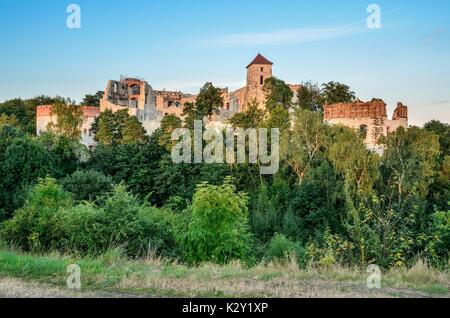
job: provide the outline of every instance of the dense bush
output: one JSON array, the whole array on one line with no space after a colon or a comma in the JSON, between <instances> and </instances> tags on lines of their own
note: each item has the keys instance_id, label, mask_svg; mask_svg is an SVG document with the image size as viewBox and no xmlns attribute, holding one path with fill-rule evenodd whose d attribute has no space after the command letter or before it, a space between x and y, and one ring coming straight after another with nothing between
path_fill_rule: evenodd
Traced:
<instances>
[{"instance_id":1,"label":"dense bush","mask_svg":"<svg viewBox=\"0 0 450 318\"><path fill-rule=\"evenodd\" d=\"M285 263L295 259L299 265L303 267L307 264L307 260L305 251L301 244L297 242L292 241L283 234L276 233L269 243L265 256L265 260L281 263Z\"/></svg>"},{"instance_id":2,"label":"dense bush","mask_svg":"<svg viewBox=\"0 0 450 318\"><path fill-rule=\"evenodd\" d=\"M31 190L24 206L16 211L12 219L5 222L1 235L3 239L13 245L28 251L32 250L45 251L58 248L62 233L61 227L64 225L60 217L60 213L62 209L71 207L73 202L70 194L66 192L57 184L55 180L47 178L40 180L38 184Z\"/></svg>"},{"instance_id":3,"label":"dense bush","mask_svg":"<svg viewBox=\"0 0 450 318\"><path fill-rule=\"evenodd\" d=\"M177 227L178 217L166 209L158 209L139 202L137 198L128 193L123 185L116 186L100 206L90 202L84 202L74 206L71 194L63 190L54 179L47 178L42 180L30 191L25 205L15 213L11 220L5 222L1 234L2 238L12 245L27 251L31 250L40 251L59 250L65 252L76 252L84 254L100 254L114 247L122 247L127 254L134 257L145 254L150 251L154 251L161 255L168 257L176 257L178 251L175 239L175 231Z\"/></svg>"},{"instance_id":4,"label":"dense bush","mask_svg":"<svg viewBox=\"0 0 450 318\"><path fill-rule=\"evenodd\" d=\"M3 159L0 163L0 208L4 208L9 217L14 210L20 207L23 203L23 192L27 186L34 184L38 178L51 175L54 170L54 166L52 158L39 141L26 137L13 139L10 144L6 147L3 157Z\"/></svg>"},{"instance_id":5,"label":"dense bush","mask_svg":"<svg viewBox=\"0 0 450 318\"><path fill-rule=\"evenodd\" d=\"M103 173L92 170L79 170L61 180L60 182L63 188L67 191L73 194L75 200L79 202L84 201L94 201L98 198L103 196L111 191L113 187L113 182L111 178L104 175Z\"/></svg>"},{"instance_id":6,"label":"dense bush","mask_svg":"<svg viewBox=\"0 0 450 318\"><path fill-rule=\"evenodd\" d=\"M244 194L236 192L236 189L228 178L222 186L215 186L204 183L199 185L193 199L192 208L192 214L186 235L181 235L187 261L191 263L209 262L208 261L223 264L235 259L243 259L248 251L249 245L247 199Z\"/></svg>"}]
</instances>

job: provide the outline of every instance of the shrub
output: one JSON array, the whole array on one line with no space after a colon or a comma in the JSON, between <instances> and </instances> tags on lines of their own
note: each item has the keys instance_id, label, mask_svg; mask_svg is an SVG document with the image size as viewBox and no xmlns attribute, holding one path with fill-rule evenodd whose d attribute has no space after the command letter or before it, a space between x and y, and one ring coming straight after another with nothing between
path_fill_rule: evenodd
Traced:
<instances>
[{"instance_id":1,"label":"shrub","mask_svg":"<svg viewBox=\"0 0 450 318\"><path fill-rule=\"evenodd\" d=\"M27 251L32 250L42 251L49 250L58 246L61 235L61 221L58 214L62 208L70 208L73 202L70 194L66 192L58 185L54 179L48 178L40 180L36 186L31 190L24 206L15 212L13 218L5 222L1 235L5 241Z\"/></svg>"},{"instance_id":2,"label":"shrub","mask_svg":"<svg viewBox=\"0 0 450 318\"><path fill-rule=\"evenodd\" d=\"M182 236L185 249L185 255L188 262L193 263L198 263L210 261L223 264L235 259L242 259L248 251L249 232L248 231L248 221L247 198L243 193L237 193L235 188L232 184L231 178L227 178L224 184L220 186L215 186L203 183L198 186L193 199L191 220L190 220L186 235Z\"/></svg>"},{"instance_id":3,"label":"shrub","mask_svg":"<svg viewBox=\"0 0 450 318\"><path fill-rule=\"evenodd\" d=\"M429 239L427 247L427 251L430 257L432 264L438 267L444 267L449 265L450 255L450 211L445 212L437 212L432 215L432 223L430 227L429 233Z\"/></svg>"},{"instance_id":4,"label":"shrub","mask_svg":"<svg viewBox=\"0 0 450 318\"><path fill-rule=\"evenodd\" d=\"M6 216L9 218L13 211L23 205L22 197L24 189L33 184L40 178L53 174L54 167L52 158L40 142L31 138L26 137L19 139L20 138L13 139L0 156L0 208L4 208L6 212Z\"/></svg>"},{"instance_id":5,"label":"shrub","mask_svg":"<svg viewBox=\"0 0 450 318\"><path fill-rule=\"evenodd\" d=\"M142 225L139 220L139 214L141 206L137 198L127 192L124 185L119 185L114 188L113 192L106 200L98 215L99 224L96 232L97 238L95 245L97 251L105 251L110 248L121 246L125 246L126 250L129 255L136 255L145 247L140 244L139 238L142 236Z\"/></svg>"},{"instance_id":6,"label":"shrub","mask_svg":"<svg viewBox=\"0 0 450 318\"><path fill-rule=\"evenodd\" d=\"M106 176L102 173L94 170L81 170L75 172L71 175L61 180L61 184L65 190L73 194L75 200L79 202L84 201L88 201L92 202L103 196L107 193L111 192L113 188L113 182L111 178Z\"/></svg>"},{"instance_id":7,"label":"shrub","mask_svg":"<svg viewBox=\"0 0 450 318\"><path fill-rule=\"evenodd\" d=\"M149 251L153 251L162 257L175 258L180 255L180 252L176 240L176 229L178 225L182 221L180 216L174 214L171 210L165 209L159 209L155 207L143 206L140 211L139 216L139 220L142 226L142 237L140 238L141 244L144 248L143 252Z\"/></svg>"},{"instance_id":8,"label":"shrub","mask_svg":"<svg viewBox=\"0 0 450 318\"><path fill-rule=\"evenodd\" d=\"M300 267L306 267L307 263L306 254L304 249L299 242L294 242L282 234L276 233L271 240L269 244L264 258L268 261L272 261L284 264L290 262L294 257Z\"/></svg>"},{"instance_id":9,"label":"shrub","mask_svg":"<svg viewBox=\"0 0 450 318\"><path fill-rule=\"evenodd\" d=\"M100 247L98 243L101 242L100 232L101 230L101 222L100 215L102 215L102 211L97 207L94 204L86 202L68 209L62 210L59 216L61 220L62 228L62 235L59 246L60 249L65 252L79 252L83 254L92 254L101 253L104 248Z\"/></svg>"},{"instance_id":10,"label":"shrub","mask_svg":"<svg viewBox=\"0 0 450 318\"><path fill-rule=\"evenodd\" d=\"M268 248L266 255L266 259L271 260L280 261L284 261L286 260L296 253L297 247L295 243L290 240L285 236L281 234L276 233L270 242Z\"/></svg>"}]
</instances>

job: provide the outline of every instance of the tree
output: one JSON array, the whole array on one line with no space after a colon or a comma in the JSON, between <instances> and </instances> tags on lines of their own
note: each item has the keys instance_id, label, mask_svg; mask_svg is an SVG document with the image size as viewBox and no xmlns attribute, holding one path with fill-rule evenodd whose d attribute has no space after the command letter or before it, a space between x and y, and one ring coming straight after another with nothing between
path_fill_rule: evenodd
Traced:
<instances>
[{"instance_id":1,"label":"tree","mask_svg":"<svg viewBox=\"0 0 450 318\"><path fill-rule=\"evenodd\" d=\"M263 123L263 126L268 128L269 129L276 128L274 129L279 129L281 135L285 134L285 133L290 127L290 115L288 109L280 105L278 105L273 108L270 112L267 118Z\"/></svg>"},{"instance_id":2,"label":"tree","mask_svg":"<svg viewBox=\"0 0 450 318\"><path fill-rule=\"evenodd\" d=\"M113 187L113 183L112 178L105 176L103 173L92 170L78 170L72 174L67 176L60 182L64 190L71 192L76 202L89 201L94 201L98 198L112 191Z\"/></svg>"},{"instance_id":3,"label":"tree","mask_svg":"<svg viewBox=\"0 0 450 318\"><path fill-rule=\"evenodd\" d=\"M92 126L91 130L95 135L94 140L105 145L111 145L137 143L140 144L147 142L148 138L145 130L142 125L135 116L130 116L127 109L114 112L107 110L101 113L99 117L97 117Z\"/></svg>"},{"instance_id":4,"label":"tree","mask_svg":"<svg viewBox=\"0 0 450 318\"><path fill-rule=\"evenodd\" d=\"M222 93L220 89L213 86L212 83L208 82L201 89L197 97L195 104L196 110L201 118L211 115L218 112L221 107L223 107L223 100Z\"/></svg>"},{"instance_id":5,"label":"tree","mask_svg":"<svg viewBox=\"0 0 450 318\"><path fill-rule=\"evenodd\" d=\"M136 143L112 145L99 144L92 153L90 160L86 164L87 168L101 172L105 175L110 176L116 184L123 182L127 185L129 190L142 199L149 199L153 203L158 203L155 192L162 190L155 185L160 174L159 168L161 164L161 159L166 150L158 144L157 136L152 135L149 142L145 144L136 144ZM180 179L182 176L177 175L172 178L178 178L178 184L180 184Z\"/></svg>"},{"instance_id":6,"label":"tree","mask_svg":"<svg viewBox=\"0 0 450 318\"><path fill-rule=\"evenodd\" d=\"M14 115L9 116L4 113L2 114L0 114L0 127L5 125L17 127L19 126L19 123Z\"/></svg>"},{"instance_id":7,"label":"tree","mask_svg":"<svg viewBox=\"0 0 450 318\"><path fill-rule=\"evenodd\" d=\"M212 83L208 82L201 89L196 99L196 103L187 103L184 105L183 116L186 116L185 121L185 127L193 129L195 120L202 120L206 117L218 112L223 106L223 98L222 93L220 89L213 86Z\"/></svg>"},{"instance_id":8,"label":"tree","mask_svg":"<svg viewBox=\"0 0 450 318\"><path fill-rule=\"evenodd\" d=\"M52 114L56 116L56 123L50 123L48 128L52 131L57 134L66 136L69 140L74 141L79 141L81 138L81 129L84 119L83 111L79 106L72 104L59 103L55 103L52 107Z\"/></svg>"},{"instance_id":9,"label":"tree","mask_svg":"<svg viewBox=\"0 0 450 318\"><path fill-rule=\"evenodd\" d=\"M122 132L122 139L120 142L123 144L135 143L142 144L148 142L148 137L145 129L135 116L130 116L126 118Z\"/></svg>"},{"instance_id":10,"label":"tree","mask_svg":"<svg viewBox=\"0 0 450 318\"><path fill-rule=\"evenodd\" d=\"M60 236L57 215L61 208L67 208L72 206L72 199L70 194L66 192L58 185L54 179L47 178L39 180L38 184L32 188L27 194L27 199L25 205L15 212L14 217L6 222L2 231L2 237L12 244L26 251L48 251L53 248L57 248L60 243Z\"/></svg>"},{"instance_id":11,"label":"tree","mask_svg":"<svg viewBox=\"0 0 450 318\"><path fill-rule=\"evenodd\" d=\"M355 99L355 92L351 91L349 86L341 83L332 81L328 83L322 84L323 93L323 97L324 103L328 105L338 103L352 103Z\"/></svg>"},{"instance_id":12,"label":"tree","mask_svg":"<svg viewBox=\"0 0 450 318\"><path fill-rule=\"evenodd\" d=\"M100 101L103 97L104 95L104 91L98 91L93 95L88 95L90 94L85 95L81 104L81 105L85 106L89 106L100 107Z\"/></svg>"},{"instance_id":13,"label":"tree","mask_svg":"<svg viewBox=\"0 0 450 318\"><path fill-rule=\"evenodd\" d=\"M446 156L450 155L450 125L436 120L432 120L424 125L424 129L431 132L437 134L435 135L439 136L439 141L441 146L441 150L443 155Z\"/></svg>"},{"instance_id":14,"label":"tree","mask_svg":"<svg viewBox=\"0 0 450 318\"><path fill-rule=\"evenodd\" d=\"M38 140L25 137L20 139L14 139L6 149L0 167L0 209L5 209L7 218L17 208L22 204L24 191L26 187L34 183L39 178L51 175L54 170L53 160L49 154Z\"/></svg>"},{"instance_id":15,"label":"tree","mask_svg":"<svg viewBox=\"0 0 450 318\"><path fill-rule=\"evenodd\" d=\"M323 111L324 98L321 91L320 87L316 84L309 82L305 82L307 83L303 83L297 93L298 99L298 107L305 110L309 110L314 112L318 112L322 113Z\"/></svg>"},{"instance_id":16,"label":"tree","mask_svg":"<svg viewBox=\"0 0 450 318\"><path fill-rule=\"evenodd\" d=\"M69 174L71 174L79 168L81 164L88 156L88 150L86 146L82 144L77 140L75 141L70 139L64 135L57 135L51 132L42 133L38 138L39 142L43 145L45 149L51 157L54 164L54 170L52 175L56 178L62 178Z\"/></svg>"},{"instance_id":17,"label":"tree","mask_svg":"<svg viewBox=\"0 0 450 318\"><path fill-rule=\"evenodd\" d=\"M343 176L349 187L353 190L353 194L361 192L368 197L370 196L374 185L377 181L379 176L379 163L380 159L378 155L368 150L364 142L353 129L341 126L334 126L332 129L334 139L328 150L327 154L337 172Z\"/></svg>"},{"instance_id":18,"label":"tree","mask_svg":"<svg viewBox=\"0 0 450 318\"><path fill-rule=\"evenodd\" d=\"M17 99L8 100L0 104L0 114L4 114L8 116L15 116L18 123L18 127L27 133L34 135L36 132L36 107L42 105L50 105L59 102L65 102L64 98L59 97L37 96L37 97L29 99L24 100L19 98Z\"/></svg>"},{"instance_id":19,"label":"tree","mask_svg":"<svg viewBox=\"0 0 450 318\"><path fill-rule=\"evenodd\" d=\"M291 168L297 176L299 184L301 184L306 174L313 166L314 162L320 158L325 148L329 142L329 138L327 134L327 126L324 124L320 115L306 110L299 109L295 111L294 126L292 130L287 133L285 137L281 139L281 154L285 161Z\"/></svg>"},{"instance_id":20,"label":"tree","mask_svg":"<svg viewBox=\"0 0 450 318\"><path fill-rule=\"evenodd\" d=\"M266 111L258 107L258 103L255 101L253 101L248 104L245 111L237 113L229 120L230 124L235 128L241 128L245 129L252 128L259 128L262 124L266 116Z\"/></svg>"},{"instance_id":21,"label":"tree","mask_svg":"<svg viewBox=\"0 0 450 318\"><path fill-rule=\"evenodd\" d=\"M206 183L199 185L194 196L192 206L192 214L186 235L181 234L184 245L185 243L186 257L189 262L197 264L210 261L221 264L225 264L235 259L242 259L248 251L249 235L247 225L248 221L247 198L243 193L237 193L230 179L227 179L223 185L219 186L213 186Z\"/></svg>"},{"instance_id":22,"label":"tree","mask_svg":"<svg viewBox=\"0 0 450 318\"><path fill-rule=\"evenodd\" d=\"M382 164L384 179L383 183L394 189L397 194L399 204L406 197L417 194L421 197L425 197L428 193L428 188L431 183L438 172L438 158L440 153L438 136L425 130L414 127L407 130L400 128L395 132L386 137L382 137L381 143L385 146L385 151L382 158Z\"/></svg>"},{"instance_id":23,"label":"tree","mask_svg":"<svg viewBox=\"0 0 450 318\"><path fill-rule=\"evenodd\" d=\"M182 122L180 118L174 115L166 115L162 120L160 129L158 133L159 135L159 144L163 147L170 151L173 145L173 142L171 138L172 134L175 129L183 127L182 126Z\"/></svg>"},{"instance_id":24,"label":"tree","mask_svg":"<svg viewBox=\"0 0 450 318\"><path fill-rule=\"evenodd\" d=\"M270 112L278 106L281 106L289 110L292 106L293 93L289 86L283 81L274 77L271 77L266 79L264 83L263 90L265 94L265 103L266 107Z\"/></svg>"}]
</instances>

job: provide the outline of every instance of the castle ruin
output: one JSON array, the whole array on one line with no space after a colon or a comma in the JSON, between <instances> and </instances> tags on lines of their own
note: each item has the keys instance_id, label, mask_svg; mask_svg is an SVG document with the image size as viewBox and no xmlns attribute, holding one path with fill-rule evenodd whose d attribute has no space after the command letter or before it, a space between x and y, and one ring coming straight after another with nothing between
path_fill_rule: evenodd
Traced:
<instances>
[{"instance_id":1,"label":"castle ruin","mask_svg":"<svg viewBox=\"0 0 450 318\"><path fill-rule=\"evenodd\" d=\"M149 135L159 128L162 119L168 115L183 116L184 107L186 103L195 103L197 96L183 93L179 91L154 90L147 82L141 79L121 76L120 80L112 80L108 81L103 97L100 101L100 108L92 107L83 107L85 118L82 129L82 143L88 146L96 145L90 133L90 129L93 122L100 113L109 110L114 112L126 109L131 116L136 116L146 130ZM376 146L380 137L384 136L400 127L408 127L408 108L399 102L392 118L388 119L386 105L381 99L374 99L369 102L356 101L352 103L341 103L324 106L324 120L331 124L342 124L354 128L362 133L369 148ZM249 103L256 102L259 108L265 108L265 94L263 88L265 80L273 76L272 69L273 63L259 53L247 67L247 78L245 86L234 91L224 88L220 88L223 99L223 104L218 113L211 116L205 120L207 126L220 129L227 126L227 121L235 114L246 110ZM51 106L38 106L37 111L37 133L39 134L47 129L48 124L55 120L51 110ZM297 102L297 93L301 86L297 84L287 84L294 93L293 103Z\"/></svg>"}]
</instances>

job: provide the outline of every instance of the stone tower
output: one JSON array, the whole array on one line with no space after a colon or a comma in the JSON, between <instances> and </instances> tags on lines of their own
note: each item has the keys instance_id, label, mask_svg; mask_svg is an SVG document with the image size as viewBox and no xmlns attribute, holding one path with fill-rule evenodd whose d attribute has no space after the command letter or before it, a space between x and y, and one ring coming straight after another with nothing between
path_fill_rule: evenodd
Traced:
<instances>
[{"instance_id":1,"label":"stone tower","mask_svg":"<svg viewBox=\"0 0 450 318\"><path fill-rule=\"evenodd\" d=\"M264 81L268 78L272 77L272 67L273 63L260 54L258 54L254 60L247 66L247 74L246 97L246 102L250 103L255 100L261 106L259 107L264 107L265 96L263 90Z\"/></svg>"}]
</instances>

